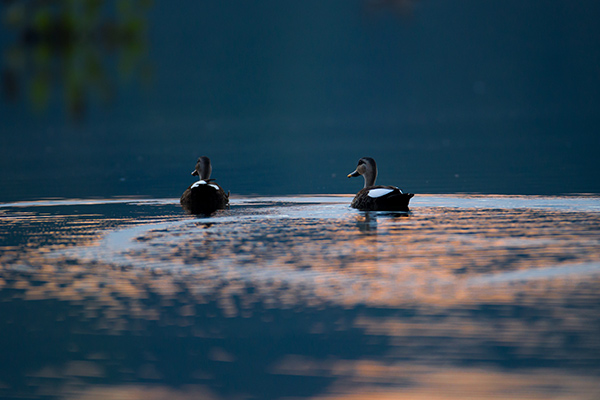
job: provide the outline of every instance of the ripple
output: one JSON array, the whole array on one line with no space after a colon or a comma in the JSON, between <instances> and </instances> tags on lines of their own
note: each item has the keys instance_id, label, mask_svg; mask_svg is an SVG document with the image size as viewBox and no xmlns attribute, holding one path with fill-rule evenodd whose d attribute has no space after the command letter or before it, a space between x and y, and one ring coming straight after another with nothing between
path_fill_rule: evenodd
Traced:
<instances>
[{"instance_id":1,"label":"ripple","mask_svg":"<svg viewBox=\"0 0 600 400\"><path fill-rule=\"evenodd\" d=\"M600 213L576 211L593 209L587 197L581 204L564 205L569 199L511 198L510 205L499 206L501 198L443 198L445 207L431 206L440 202L440 198L426 197L428 205L414 207L412 213L365 213L349 209L346 198L331 197L241 199L232 202L232 208L209 218L184 217L133 222L128 226L106 231L99 240L89 245L64 248L51 252L53 257L111 264L143 270L157 270L172 273L193 275L198 282L235 281L253 285L268 293L269 282L278 281L300 295L299 302L314 298L345 304L362 304L394 306L417 299L424 301L443 295L457 303L465 300L465 292L485 302L486 292L473 288L511 282L584 277L597 274L600 257ZM503 295L510 298L521 292L521 288L504 289ZM143 205L164 204L160 202L139 202L131 204ZM486 203L493 208L482 208Z\"/></svg>"},{"instance_id":2,"label":"ripple","mask_svg":"<svg viewBox=\"0 0 600 400\"><path fill-rule=\"evenodd\" d=\"M147 395L150 381L159 397L197 398L212 393L214 398L261 397L266 382L288 398L297 396L296 387L308 387L311 398L363 398L378 392L382 398L427 398L453 389L457 397L476 392L478 398L501 398L509 391L513 397L544 398L559 392L566 398L597 398L600 352L597 333L600 322L600 215L595 197L556 198L479 196L420 196L408 213L359 212L348 207L349 195L234 199L230 208L205 219L184 214L175 199L57 200L0 206L0 282L2 354L18 362L0 370L0 394L25 396L31 389L65 398L65 393L118 398L136 393Z\"/></svg>"}]
</instances>

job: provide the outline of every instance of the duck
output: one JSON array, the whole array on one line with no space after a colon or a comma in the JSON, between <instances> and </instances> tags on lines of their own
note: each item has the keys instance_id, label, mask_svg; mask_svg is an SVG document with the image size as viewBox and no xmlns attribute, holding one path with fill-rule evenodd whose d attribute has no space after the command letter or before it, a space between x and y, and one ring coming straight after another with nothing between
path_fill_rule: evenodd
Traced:
<instances>
[{"instance_id":1,"label":"duck","mask_svg":"<svg viewBox=\"0 0 600 400\"><path fill-rule=\"evenodd\" d=\"M191 185L185 190L180 199L180 203L184 210L192 214L199 214L210 215L218 209L226 209L229 204L229 192L227 193L210 177L212 170L210 159L205 156L198 158L194 171L190 174L194 176L198 176L199 180Z\"/></svg>"},{"instance_id":2,"label":"duck","mask_svg":"<svg viewBox=\"0 0 600 400\"><path fill-rule=\"evenodd\" d=\"M389 186L375 185L377 174L377 166L375 160L370 157L363 157L359 159L356 169L352 173L348 174L347 178L357 177L362 175L364 179L364 188L358 192L352 201L351 207L364 211L409 211L408 205L410 200L415 194L409 193L405 193L396 186Z\"/></svg>"}]
</instances>

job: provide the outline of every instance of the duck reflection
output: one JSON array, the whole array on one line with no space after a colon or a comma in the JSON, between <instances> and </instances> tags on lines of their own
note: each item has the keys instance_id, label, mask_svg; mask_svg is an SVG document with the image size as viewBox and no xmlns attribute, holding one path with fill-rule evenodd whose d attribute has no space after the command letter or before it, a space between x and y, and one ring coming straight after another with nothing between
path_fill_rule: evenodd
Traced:
<instances>
[{"instance_id":1,"label":"duck reflection","mask_svg":"<svg viewBox=\"0 0 600 400\"><path fill-rule=\"evenodd\" d=\"M376 234L377 230L377 216L376 212L366 211L368 212L361 212L361 215L356 216L356 225L361 233L370 234Z\"/></svg>"},{"instance_id":2,"label":"duck reflection","mask_svg":"<svg viewBox=\"0 0 600 400\"><path fill-rule=\"evenodd\" d=\"M378 226L378 218L383 219L396 220L394 219L408 218L411 214L408 212L386 212L370 211L361 212L355 217L355 221L356 225L361 233L368 234L376 234Z\"/></svg>"},{"instance_id":3,"label":"duck reflection","mask_svg":"<svg viewBox=\"0 0 600 400\"><path fill-rule=\"evenodd\" d=\"M146 40L147 22L143 14L151 7L151 2L147 0L108 2L89 0L75 1L24 1L14 0L6 2L1 15L5 31L14 39L3 52L2 79L3 96L9 101L17 101L22 93L28 90L28 100L36 110L45 110L51 101L57 86L61 89L70 118L81 120L86 114L90 97L98 97L104 103L110 102L114 96L115 85L111 78L112 71L108 71L114 55L118 55L118 74L122 77L142 76L148 78L150 70L146 58Z\"/></svg>"}]
</instances>

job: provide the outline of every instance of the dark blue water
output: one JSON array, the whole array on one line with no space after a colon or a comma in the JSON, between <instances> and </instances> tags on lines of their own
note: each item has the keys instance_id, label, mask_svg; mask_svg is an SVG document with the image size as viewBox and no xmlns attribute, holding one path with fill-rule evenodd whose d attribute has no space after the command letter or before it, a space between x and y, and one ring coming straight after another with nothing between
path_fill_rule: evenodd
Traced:
<instances>
[{"instance_id":1,"label":"dark blue water","mask_svg":"<svg viewBox=\"0 0 600 400\"><path fill-rule=\"evenodd\" d=\"M271 195L357 192L356 184L344 178L362 156L372 156L380 167L379 181L416 193L477 193L532 194L600 193L598 175L600 84L596 66L600 64L600 7L596 1L400 1L346 0L329 2L305 1L289 5L272 0L253 5L239 0L227 4L135 2L129 7L106 1L102 7L71 7L69 2L37 3L14 1L1 8L0 47L3 76L0 106L0 200L10 201L48 197L98 197L121 196L176 197L190 182L189 174L198 156L208 155L214 163L213 175L227 190L240 195ZM65 24L65 20L81 21L81 25Z\"/></svg>"},{"instance_id":2,"label":"dark blue water","mask_svg":"<svg viewBox=\"0 0 600 400\"><path fill-rule=\"evenodd\" d=\"M348 207L348 196L234 198L230 208L206 219L185 215L175 199L135 200L62 200L3 204L0 208L0 286L2 337L0 392L2 398L226 398L369 398L375 392L383 398L460 398L466 392L481 398L515 397L589 399L600 395L599 289L600 285L600 200L596 197L416 196L410 213L362 213Z\"/></svg>"},{"instance_id":3,"label":"dark blue water","mask_svg":"<svg viewBox=\"0 0 600 400\"><path fill-rule=\"evenodd\" d=\"M375 0L225 2L48 2L12 0L0 5L0 398L57 399L291 399L464 399L466 392L475 398L592 399L600 398L599 289L599 207L600 3L592 0L507 1ZM416 194L409 213L360 213L347 206L363 182L345 178L363 155L378 160L378 181ZM213 178L232 195L232 207L207 219L183 214L177 199L194 178L189 174L201 154L212 158Z\"/></svg>"}]
</instances>

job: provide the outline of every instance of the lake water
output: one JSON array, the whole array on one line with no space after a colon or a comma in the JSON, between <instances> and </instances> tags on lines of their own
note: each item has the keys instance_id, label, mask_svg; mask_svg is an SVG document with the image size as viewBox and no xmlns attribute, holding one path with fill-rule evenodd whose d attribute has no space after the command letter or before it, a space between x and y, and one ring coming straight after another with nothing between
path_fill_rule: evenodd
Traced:
<instances>
[{"instance_id":1,"label":"lake water","mask_svg":"<svg viewBox=\"0 0 600 400\"><path fill-rule=\"evenodd\" d=\"M60 199L0 204L0 397L58 399L394 399L596 399L600 397L600 200L597 196L538 197L520 196L416 195L409 213L364 213L349 208L350 197L341 194L305 197L236 197L229 208L205 219L184 214L176 199Z\"/></svg>"},{"instance_id":2,"label":"lake water","mask_svg":"<svg viewBox=\"0 0 600 400\"><path fill-rule=\"evenodd\" d=\"M600 399L600 113L600 2L592 0L508 0L498 1L390 0L177 2L167 1L10 1L0 7L0 399L88 400L395 399ZM378 160L378 181L416 194L409 213L363 213L347 206L364 181L345 178L365 155ZM233 194L231 208L206 219L184 214L176 197L195 180L189 173L201 155L210 156L216 181ZM459 195L455 193L495 193L501 195Z\"/></svg>"}]
</instances>

